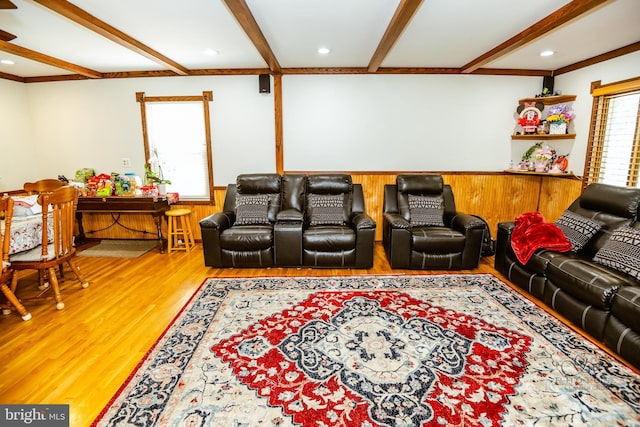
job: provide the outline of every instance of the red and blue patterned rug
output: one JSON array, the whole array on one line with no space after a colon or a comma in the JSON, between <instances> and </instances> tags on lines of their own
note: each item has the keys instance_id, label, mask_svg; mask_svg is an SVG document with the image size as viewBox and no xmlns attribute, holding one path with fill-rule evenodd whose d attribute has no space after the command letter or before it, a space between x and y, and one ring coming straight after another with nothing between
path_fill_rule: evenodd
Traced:
<instances>
[{"instance_id":1,"label":"red and blue patterned rug","mask_svg":"<svg viewBox=\"0 0 640 427\"><path fill-rule=\"evenodd\" d=\"M93 425L102 426L302 426L306 427L449 426L623 426L640 425L640 377L491 275L424 275L416 276L380 276L219 279L207 279Z\"/></svg>"}]
</instances>

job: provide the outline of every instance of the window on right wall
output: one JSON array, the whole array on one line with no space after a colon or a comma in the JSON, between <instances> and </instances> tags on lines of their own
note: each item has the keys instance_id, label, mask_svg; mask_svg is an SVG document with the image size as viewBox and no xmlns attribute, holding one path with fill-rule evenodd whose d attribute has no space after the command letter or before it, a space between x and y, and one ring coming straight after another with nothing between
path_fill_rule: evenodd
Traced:
<instances>
[{"instance_id":1,"label":"window on right wall","mask_svg":"<svg viewBox=\"0 0 640 427\"><path fill-rule=\"evenodd\" d=\"M601 183L614 185L640 188L640 78L604 85L597 82L592 84L593 105L591 122L583 182L584 187L592 183Z\"/></svg>"}]
</instances>

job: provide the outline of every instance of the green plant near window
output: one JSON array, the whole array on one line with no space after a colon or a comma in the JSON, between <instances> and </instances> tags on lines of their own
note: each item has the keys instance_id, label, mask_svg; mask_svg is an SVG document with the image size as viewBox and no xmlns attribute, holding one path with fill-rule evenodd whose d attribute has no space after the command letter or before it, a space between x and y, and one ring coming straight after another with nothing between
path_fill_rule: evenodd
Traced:
<instances>
[{"instance_id":1,"label":"green plant near window","mask_svg":"<svg viewBox=\"0 0 640 427\"><path fill-rule=\"evenodd\" d=\"M149 165L150 164L145 164L145 182L148 184L171 184L171 181L163 178L161 172L154 172Z\"/></svg>"}]
</instances>

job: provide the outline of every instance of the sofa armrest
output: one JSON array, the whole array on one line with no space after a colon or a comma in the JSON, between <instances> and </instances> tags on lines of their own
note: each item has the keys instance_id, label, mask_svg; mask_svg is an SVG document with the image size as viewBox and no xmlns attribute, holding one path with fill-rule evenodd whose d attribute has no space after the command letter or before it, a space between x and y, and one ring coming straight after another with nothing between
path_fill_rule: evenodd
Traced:
<instances>
[{"instance_id":1,"label":"sofa armrest","mask_svg":"<svg viewBox=\"0 0 640 427\"><path fill-rule=\"evenodd\" d=\"M277 222L303 222L303 213L296 209L287 209L285 210L279 211L276 217Z\"/></svg>"},{"instance_id":2,"label":"sofa armrest","mask_svg":"<svg viewBox=\"0 0 640 427\"><path fill-rule=\"evenodd\" d=\"M368 214L364 213L359 213L354 215L352 219L355 230L374 229L375 231L376 226L375 222Z\"/></svg>"},{"instance_id":3,"label":"sofa armrest","mask_svg":"<svg viewBox=\"0 0 640 427\"><path fill-rule=\"evenodd\" d=\"M507 258L508 249L511 244L511 235L515 226L515 222L502 222L498 224L497 229L496 252L494 262L494 266L500 273L507 274Z\"/></svg>"},{"instance_id":4,"label":"sofa armrest","mask_svg":"<svg viewBox=\"0 0 640 427\"><path fill-rule=\"evenodd\" d=\"M215 229L221 231L230 227L235 221L235 214L232 212L218 212L210 215L200 220L200 225L201 229L206 228Z\"/></svg>"},{"instance_id":5,"label":"sofa armrest","mask_svg":"<svg viewBox=\"0 0 640 427\"><path fill-rule=\"evenodd\" d=\"M398 213L384 213L383 218L386 223L390 228L397 229L410 229L410 223L403 217Z\"/></svg>"},{"instance_id":6,"label":"sofa armrest","mask_svg":"<svg viewBox=\"0 0 640 427\"><path fill-rule=\"evenodd\" d=\"M452 218L450 223L450 227L459 231L465 234L470 230L478 229L480 230L484 230L485 224L481 219L473 215L458 212Z\"/></svg>"},{"instance_id":7,"label":"sofa armrest","mask_svg":"<svg viewBox=\"0 0 640 427\"><path fill-rule=\"evenodd\" d=\"M222 260L222 256L220 244L220 235L222 231L231 227L235 219L234 213L230 212L217 212L202 219L199 223L201 231L204 259L205 265L211 267L224 267Z\"/></svg>"},{"instance_id":8,"label":"sofa armrest","mask_svg":"<svg viewBox=\"0 0 640 427\"><path fill-rule=\"evenodd\" d=\"M376 223L368 214L362 212L352 215L352 224L355 230L356 236L356 253L355 268L370 268L373 266L375 241Z\"/></svg>"}]
</instances>

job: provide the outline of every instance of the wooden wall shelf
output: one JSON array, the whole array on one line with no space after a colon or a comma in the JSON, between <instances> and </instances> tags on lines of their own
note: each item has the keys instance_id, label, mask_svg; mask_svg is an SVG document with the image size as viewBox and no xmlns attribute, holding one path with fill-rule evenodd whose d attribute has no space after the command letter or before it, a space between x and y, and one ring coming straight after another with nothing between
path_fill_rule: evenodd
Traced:
<instances>
[{"instance_id":1,"label":"wooden wall shelf","mask_svg":"<svg viewBox=\"0 0 640 427\"><path fill-rule=\"evenodd\" d=\"M512 135L511 138L513 140L548 140L571 139L575 139L576 134L537 134L533 135Z\"/></svg>"},{"instance_id":2,"label":"wooden wall shelf","mask_svg":"<svg viewBox=\"0 0 640 427\"><path fill-rule=\"evenodd\" d=\"M545 176L548 177L564 178L579 179L573 172L559 173L540 172L515 170L508 169L503 172L512 174L527 175Z\"/></svg>"},{"instance_id":3,"label":"wooden wall shelf","mask_svg":"<svg viewBox=\"0 0 640 427\"><path fill-rule=\"evenodd\" d=\"M541 97L525 98L518 101L519 104L535 102L539 102L545 105L551 105L558 104L575 101L576 99L576 95L559 95L557 96Z\"/></svg>"}]
</instances>

